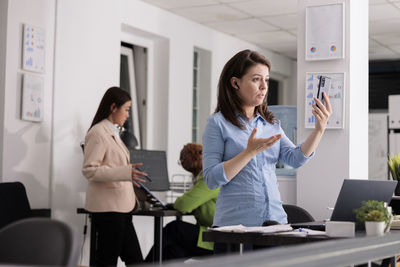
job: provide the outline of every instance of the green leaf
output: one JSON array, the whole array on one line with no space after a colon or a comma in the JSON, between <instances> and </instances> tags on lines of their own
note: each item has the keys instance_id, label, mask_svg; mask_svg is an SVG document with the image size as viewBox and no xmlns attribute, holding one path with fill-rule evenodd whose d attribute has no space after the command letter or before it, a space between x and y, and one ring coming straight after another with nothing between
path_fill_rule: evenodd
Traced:
<instances>
[{"instance_id":1,"label":"green leaf","mask_svg":"<svg viewBox=\"0 0 400 267\"><path fill-rule=\"evenodd\" d=\"M395 155L392 156L388 155L388 166L390 170L392 176L394 180L400 180L400 152L397 156Z\"/></svg>"},{"instance_id":2,"label":"green leaf","mask_svg":"<svg viewBox=\"0 0 400 267\"><path fill-rule=\"evenodd\" d=\"M383 201L370 200L366 201L362 201L362 206L359 208L352 211L356 213L356 217L357 221L361 222L370 221L385 221L387 225L388 224L392 215L393 214L389 214L388 210Z\"/></svg>"}]
</instances>

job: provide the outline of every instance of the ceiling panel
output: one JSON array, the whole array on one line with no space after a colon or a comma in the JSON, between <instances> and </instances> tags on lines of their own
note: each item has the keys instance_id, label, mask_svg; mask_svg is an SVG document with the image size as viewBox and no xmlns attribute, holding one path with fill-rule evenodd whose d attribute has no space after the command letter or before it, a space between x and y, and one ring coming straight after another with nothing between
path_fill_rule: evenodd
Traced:
<instances>
[{"instance_id":1,"label":"ceiling panel","mask_svg":"<svg viewBox=\"0 0 400 267\"><path fill-rule=\"evenodd\" d=\"M381 44L371 39L369 41L369 49L372 50L370 49L375 49L377 47L381 46Z\"/></svg>"},{"instance_id":2,"label":"ceiling panel","mask_svg":"<svg viewBox=\"0 0 400 267\"><path fill-rule=\"evenodd\" d=\"M172 12L182 16L200 23L206 23L222 21L235 20L242 19L250 17L243 13L228 6L224 5L215 5L211 6L208 6L191 8L187 8L177 9Z\"/></svg>"},{"instance_id":3,"label":"ceiling panel","mask_svg":"<svg viewBox=\"0 0 400 267\"><path fill-rule=\"evenodd\" d=\"M200 0L202 1L196 0L143 0L143 1L148 3L168 10L187 7L194 7L212 5L219 4L219 1L215 0Z\"/></svg>"},{"instance_id":4,"label":"ceiling panel","mask_svg":"<svg viewBox=\"0 0 400 267\"><path fill-rule=\"evenodd\" d=\"M375 35L371 36L371 39L378 40L379 40L379 42L385 45L400 45L400 32L397 34L391 34L393 33L387 34Z\"/></svg>"},{"instance_id":5,"label":"ceiling panel","mask_svg":"<svg viewBox=\"0 0 400 267\"><path fill-rule=\"evenodd\" d=\"M275 52L286 56L294 59L297 58L297 43L295 42L283 42L281 43L268 43L264 45L260 46L264 48Z\"/></svg>"},{"instance_id":6,"label":"ceiling panel","mask_svg":"<svg viewBox=\"0 0 400 267\"><path fill-rule=\"evenodd\" d=\"M387 1L385 0L369 0L369 3L370 5L377 4L387 3Z\"/></svg>"},{"instance_id":7,"label":"ceiling panel","mask_svg":"<svg viewBox=\"0 0 400 267\"><path fill-rule=\"evenodd\" d=\"M267 32L248 34L244 34L237 36L240 37L240 38L254 42L254 43L269 46L266 44L282 44L285 42L291 42L295 44L297 44L296 37L289 33L284 31L277 31L275 32Z\"/></svg>"},{"instance_id":8,"label":"ceiling panel","mask_svg":"<svg viewBox=\"0 0 400 267\"><path fill-rule=\"evenodd\" d=\"M398 19L394 19L378 21L370 22L369 29L369 33L372 37L373 36L381 34L389 34L398 33L400 28L400 18Z\"/></svg>"},{"instance_id":9,"label":"ceiling panel","mask_svg":"<svg viewBox=\"0 0 400 267\"><path fill-rule=\"evenodd\" d=\"M219 31L236 36L241 39L295 59L296 55L298 18L297 17L297 0L142 0L148 3L155 5ZM369 0L369 22L370 39L369 42L371 59L382 58L399 57L398 47L400 40L400 0Z\"/></svg>"},{"instance_id":10,"label":"ceiling panel","mask_svg":"<svg viewBox=\"0 0 400 267\"><path fill-rule=\"evenodd\" d=\"M227 33L236 35L240 34L249 33L253 33L267 31L274 31L278 30L278 28L268 24L259 19L247 19L243 20L227 21L221 22L209 23L205 24L217 30Z\"/></svg>"},{"instance_id":11,"label":"ceiling panel","mask_svg":"<svg viewBox=\"0 0 400 267\"><path fill-rule=\"evenodd\" d=\"M385 20L390 19L396 18L400 18L400 10L393 6L392 4L386 3L387 4L383 4L375 5L371 6L369 10L369 21Z\"/></svg>"},{"instance_id":12,"label":"ceiling panel","mask_svg":"<svg viewBox=\"0 0 400 267\"><path fill-rule=\"evenodd\" d=\"M271 49L275 51L279 51L279 50L284 52L293 51L297 51L297 42L284 42L282 43L267 43L266 46Z\"/></svg>"},{"instance_id":13,"label":"ceiling panel","mask_svg":"<svg viewBox=\"0 0 400 267\"><path fill-rule=\"evenodd\" d=\"M393 50L400 55L400 45L395 45L397 46L391 46L392 51Z\"/></svg>"},{"instance_id":14,"label":"ceiling panel","mask_svg":"<svg viewBox=\"0 0 400 267\"><path fill-rule=\"evenodd\" d=\"M369 50L369 58L370 60L385 59L393 59L400 58L400 55L385 47L381 46Z\"/></svg>"},{"instance_id":15,"label":"ceiling panel","mask_svg":"<svg viewBox=\"0 0 400 267\"><path fill-rule=\"evenodd\" d=\"M254 0L252 1L248 1L236 3L231 4L231 6L237 9L250 14L258 17L275 15L295 13L297 12L297 0L278 0L274 1L268 0L270 1L262 0Z\"/></svg>"},{"instance_id":16,"label":"ceiling panel","mask_svg":"<svg viewBox=\"0 0 400 267\"><path fill-rule=\"evenodd\" d=\"M274 16L264 17L260 18L265 21L282 29L289 30L297 29L298 19L298 18L297 14L288 14L284 15Z\"/></svg>"},{"instance_id":17,"label":"ceiling panel","mask_svg":"<svg viewBox=\"0 0 400 267\"><path fill-rule=\"evenodd\" d=\"M289 30L289 31L294 37L295 35L297 39L297 29L295 30Z\"/></svg>"},{"instance_id":18,"label":"ceiling panel","mask_svg":"<svg viewBox=\"0 0 400 267\"><path fill-rule=\"evenodd\" d=\"M245 0L218 0L218 2L223 3L231 3L238 2L242 2Z\"/></svg>"}]
</instances>

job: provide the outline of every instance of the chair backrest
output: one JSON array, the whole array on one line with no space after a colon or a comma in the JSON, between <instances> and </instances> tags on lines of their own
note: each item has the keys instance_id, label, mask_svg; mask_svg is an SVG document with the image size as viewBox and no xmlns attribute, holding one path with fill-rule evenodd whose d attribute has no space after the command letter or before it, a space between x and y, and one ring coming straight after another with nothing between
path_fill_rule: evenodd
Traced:
<instances>
[{"instance_id":1,"label":"chair backrest","mask_svg":"<svg viewBox=\"0 0 400 267\"><path fill-rule=\"evenodd\" d=\"M69 266L77 266L79 253L78 242L75 235L70 227L62 222L46 218L29 218L12 223L0 230L0 263L9 264L38 265Z\"/></svg>"},{"instance_id":2,"label":"chair backrest","mask_svg":"<svg viewBox=\"0 0 400 267\"><path fill-rule=\"evenodd\" d=\"M294 205L287 204L283 204L283 207L287 215L288 223L295 223L310 222L315 221L311 214L309 213L304 209L298 206Z\"/></svg>"},{"instance_id":3,"label":"chair backrest","mask_svg":"<svg viewBox=\"0 0 400 267\"><path fill-rule=\"evenodd\" d=\"M27 196L25 188L23 184L19 182L8 182L4 183L0 183L0 229L9 224L18 220L30 217L31 215L31 208Z\"/></svg>"}]
</instances>

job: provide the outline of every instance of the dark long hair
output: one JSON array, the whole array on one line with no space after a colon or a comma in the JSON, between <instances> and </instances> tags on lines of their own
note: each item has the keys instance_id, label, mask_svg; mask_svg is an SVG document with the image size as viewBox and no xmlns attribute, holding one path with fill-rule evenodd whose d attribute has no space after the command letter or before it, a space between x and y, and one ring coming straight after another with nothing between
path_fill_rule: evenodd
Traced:
<instances>
[{"instance_id":1,"label":"dark long hair","mask_svg":"<svg viewBox=\"0 0 400 267\"><path fill-rule=\"evenodd\" d=\"M111 107L114 103L116 107L119 108L127 102L131 100L131 98L129 94L125 91L118 87L110 87L105 93L101 101L97 111L95 115L89 130L96 124L106 118L111 114Z\"/></svg>"},{"instance_id":2,"label":"dark long hair","mask_svg":"<svg viewBox=\"0 0 400 267\"><path fill-rule=\"evenodd\" d=\"M225 64L220 77L218 85L218 101L215 113L220 111L227 120L241 129L245 128L240 122L235 112L238 112L245 115L242 107L242 101L238 95L236 89L231 84L231 77L241 78L246 74L249 68L257 64L262 64L267 66L270 71L271 69L271 65L270 61L260 54L254 51L248 50L243 50L235 55ZM255 107L255 112L258 112L264 119L270 123L274 123L275 118L272 112L268 110L267 103L268 89L264 101L261 105Z\"/></svg>"}]
</instances>

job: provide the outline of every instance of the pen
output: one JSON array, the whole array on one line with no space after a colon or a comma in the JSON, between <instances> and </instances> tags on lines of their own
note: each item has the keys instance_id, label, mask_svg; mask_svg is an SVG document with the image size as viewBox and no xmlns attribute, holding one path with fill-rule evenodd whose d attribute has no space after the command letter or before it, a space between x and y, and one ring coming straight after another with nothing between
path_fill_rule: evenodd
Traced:
<instances>
[{"instance_id":1,"label":"pen","mask_svg":"<svg viewBox=\"0 0 400 267\"><path fill-rule=\"evenodd\" d=\"M149 176L145 175L147 176L143 176L150 182L152 182L152 180ZM144 171L138 167L136 167L136 169L142 172Z\"/></svg>"},{"instance_id":2,"label":"pen","mask_svg":"<svg viewBox=\"0 0 400 267\"><path fill-rule=\"evenodd\" d=\"M299 228L299 232L303 232L307 234L309 234L309 231L305 230L307 229Z\"/></svg>"}]
</instances>

